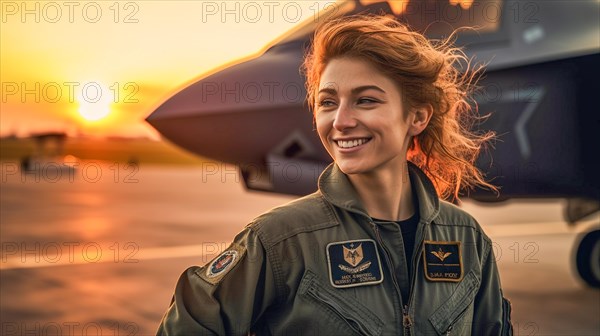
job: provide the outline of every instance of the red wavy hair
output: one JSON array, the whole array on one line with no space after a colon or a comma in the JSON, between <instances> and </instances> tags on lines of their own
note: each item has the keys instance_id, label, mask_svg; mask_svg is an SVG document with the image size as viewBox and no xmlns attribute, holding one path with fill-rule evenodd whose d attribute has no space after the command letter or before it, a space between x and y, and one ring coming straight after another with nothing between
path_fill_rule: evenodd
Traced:
<instances>
[{"instance_id":1,"label":"red wavy hair","mask_svg":"<svg viewBox=\"0 0 600 336\"><path fill-rule=\"evenodd\" d=\"M337 18L320 24L314 36L313 42L304 59L303 70L306 77L307 98L310 108L314 111L316 95L323 70L332 59L349 57L367 61L398 85L406 108L429 103L433 108L433 114L427 127L422 133L414 137L407 153L407 159L419 166L432 180L440 197L458 201L460 190L477 186L497 191L493 185L485 181L483 175L474 163L481 150L495 136L493 132L478 134L470 130L474 122L481 118L477 114L476 105L471 97L483 70L482 66L474 68L461 50L453 45L453 37L438 41L430 41L423 35L410 29L390 16L363 15Z\"/></svg>"}]
</instances>

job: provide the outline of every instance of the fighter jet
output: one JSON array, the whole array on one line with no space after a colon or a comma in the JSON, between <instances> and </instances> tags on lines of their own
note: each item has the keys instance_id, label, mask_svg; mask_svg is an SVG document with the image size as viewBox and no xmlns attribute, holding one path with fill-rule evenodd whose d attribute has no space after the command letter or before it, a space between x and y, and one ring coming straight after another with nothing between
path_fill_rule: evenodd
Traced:
<instances>
[{"instance_id":1,"label":"fighter jet","mask_svg":"<svg viewBox=\"0 0 600 336\"><path fill-rule=\"evenodd\" d=\"M237 165L247 189L299 195L314 192L319 174L331 161L314 130L312 115L305 101L304 79L299 70L305 50L319 21L339 16L367 13L392 15L433 39L445 38L457 28L473 27L459 30L456 41L474 61L486 64L486 75L480 82L481 89L476 96L479 112L489 116L479 127L483 130L493 130L500 136L493 148L479 158L477 164L501 190L500 196L485 190L474 190L466 196L479 201L498 202L513 198L565 198L569 200L564 214L568 223L575 223L600 211L599 147L596 134L600 125L596 104L600 59L600 1L413 0L409 1L349 0L335 3L316 20L312 18L281 38L257 58L234 65L201 79L179 92L159 106L146 120L167 139L190 151L209 158ZM577 268L582 278L590 285L600 288L600 230L594 230L581 239L577 252Z\"/></svg>"}]
</instances>

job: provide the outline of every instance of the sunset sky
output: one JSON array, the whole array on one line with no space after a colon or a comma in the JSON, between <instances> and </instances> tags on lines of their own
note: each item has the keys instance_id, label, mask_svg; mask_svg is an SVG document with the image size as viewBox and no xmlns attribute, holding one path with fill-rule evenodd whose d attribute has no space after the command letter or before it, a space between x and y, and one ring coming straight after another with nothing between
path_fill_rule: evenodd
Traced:
<instances>
[{"instance_id":1,"label":"sunset sky","mask_svg":"<svg viewBox=\"0 0 600 336\"><path fill-rule=\"evenodd\" d=\"M16 134L20 136L43 131L65 131L72 135L78 134L157 137L156 132L143 121L154 109L180 89L202 76L224 66L259 53L280 36L306 20L313 20L317 11L333 1L311 1L266 2L236 1L61 1L1 1L0 57L1 91L0 135Z\"/></svg>"}]
</instances>

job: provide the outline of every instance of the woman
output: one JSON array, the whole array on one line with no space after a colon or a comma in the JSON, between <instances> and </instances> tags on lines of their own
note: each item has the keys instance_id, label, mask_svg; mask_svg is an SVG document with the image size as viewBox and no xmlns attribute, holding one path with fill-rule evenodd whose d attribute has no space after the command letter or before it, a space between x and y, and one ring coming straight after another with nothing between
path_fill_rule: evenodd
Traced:
<instances>
[{"instance_id":1,"label":"woman","mask_svg":"<svg viewBox=\"0 0 600 336\"><path fill-rule=\"evenodd\" d=\"M490 240L472 217L439 197L457 197L460 188L475 186L493 187L485 182L473 163L480 148L492 135L477 136L468 132L469 111L468 96L474 74L461 75L454 66L465 57L447 43L434 45L421 35L387 17L358 16L330 21L318 29L304 65L307 81L308 101L313 111L318 134L334 162L319 177L319 190L315 193L272 210L253 220L225 252L203 267L190 267L180 278L171 304L157 334L247 334L342 335L355 334L378 335L486 335L511 334L510 306L503 296Z\"/></svg>"}]
</instances>

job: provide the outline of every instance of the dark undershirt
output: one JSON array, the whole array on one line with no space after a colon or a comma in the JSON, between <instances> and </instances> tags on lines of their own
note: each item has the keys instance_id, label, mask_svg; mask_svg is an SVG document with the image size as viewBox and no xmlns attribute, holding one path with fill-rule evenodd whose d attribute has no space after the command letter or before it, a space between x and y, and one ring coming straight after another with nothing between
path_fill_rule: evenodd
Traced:
<instances>
[{"instance_id":1,"label":"dark undershirt","mask_svg":"<svg viewBox=\"0 0 600 336\"><path fill-rule=\"evenodd\" d=\"M415 212L411 217L405 220L397 221L382 220L374 218L371 218L376 222L395 222L400 228L403 242L405 258L407 262L407 268L409 275L409 285L412 281L413 252L415 244L415 238L418 224L420 220L419 210L416 201L415 204ZM410 286L404 286L399 284L401 292L403 298L410 298ZM396 269L395 264L394 267Z\"/></svg>"},{"instance_id":2,"label":"dark undershirt","mask_svg":"<svg viewBox=\"0 0 600 336\"><path fill-rule=\"evenodd\" d=\"M408 219L396 222L400 227L402 234L405 251L404 250L407 262L407 267L409 274L409 284L411 281L412 275L413 253L415 242L415 238L418 224L420 217L418 211L414 211L416 212ZM408 291L409 293L410 289L409 287ZM408 295L403 297L409 297Z\"/></svg>"}]
</instances>

